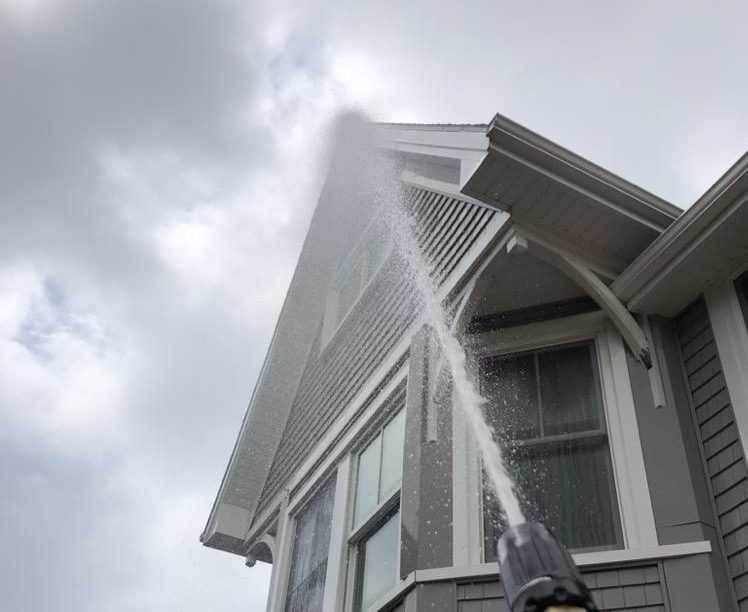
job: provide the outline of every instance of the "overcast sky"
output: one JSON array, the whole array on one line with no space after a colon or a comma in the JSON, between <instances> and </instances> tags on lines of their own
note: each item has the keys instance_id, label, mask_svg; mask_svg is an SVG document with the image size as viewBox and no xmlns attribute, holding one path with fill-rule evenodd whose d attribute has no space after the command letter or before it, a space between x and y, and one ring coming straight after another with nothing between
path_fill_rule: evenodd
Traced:
<instances>
[{"instance_id":1,"label":"overcast sky","mask_svg":"<svg viewBox=\"0 0 748 612\"><path fill-rule=\"evenodd\" d=\"M269 567L245 568L241 558L203 548L198 542L267 346L319 188L327 123L339 110L355 106L387 121L488 122L497 110L680 206L687 206L748 148L748 81L745 77L747 3L702 2L539 3L329 2L314 4L205 0L0 0L0 608L5 611L231 611L264 609Z\"/></svg>"}]
</instances>

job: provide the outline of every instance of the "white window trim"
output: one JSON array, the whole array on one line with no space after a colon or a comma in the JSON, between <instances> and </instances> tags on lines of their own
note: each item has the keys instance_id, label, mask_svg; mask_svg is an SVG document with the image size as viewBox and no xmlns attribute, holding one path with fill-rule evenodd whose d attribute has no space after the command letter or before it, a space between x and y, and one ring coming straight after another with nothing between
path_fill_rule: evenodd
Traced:
<instances>
[{"instance_id":1,"label":"white window trim","mask_svg":"<svg viewBox=\"0 0 748 612\"><path fill-rule=\"evenodd\" d=\"M585 340L594 340L597 356L608 437L620 515L624 550L634 550L656 546L658 542L645 468L624 346L619 334L600 311L556 320L545 321L482 334L477 339L472 371L477 373L477 359L488 356L532 350ZM483 562L483 548L479 458L460 410L454 413L453 483L454 503L453 531L454 543L453 562L455 566L478 565Z\"/></svg>"},{"instance_id":2,"label":"white window trim","mask_svg":"<svg viewBox=\"0 0 748 612\"><path fill-rule=\"evenodd\" d=\"M323 484L336 462L336 481L333 505L333 514L323 606L323 612L352 610L353 603L345 594L351 590L349 568L354 560L349 557L349 539L353 514L352 510L356 487L353 460L363 447L357 443L357 439L362 439L380 413L382 408L395 390L407 380L408 366L407 360L397 373L380 391L377 398L335 446L328 459L322 462L312 474L309 469L303 469L291 484L300 484L303 479L306 483L297 490L291 500L286 493L279 507L278 548L277 571L278 577L269 594L268 612L284 612L295 531L295 517L318 488ZM346 416L358 407L357 401L346 412ZM316 461L319 456L315 453L308 461ZM381 376L375 376L372 381L381 381ZM397 356L402 356L402 351L396 351ZM330 436L336 437L336 432L330 432ZM353 452L345 451L353 446Z\"/></svg>"},{"instance_id":3,"label":"white window trim","mask_svg":"<svg viewBox=\"0 0 748 612\"><path fill-rule=\"evenodd\" d=\"M267 607L267 612L282 612L285 608L285 597L290 572L291 550L295 528L295 522L288 511L288 498L286 494L280 505L278 513L278 542L277 557L273 559L273 569Z\"/></svg>"},{"instance_id":4,"label":"white window trim","mask_svg":"<svg viewBox=\"0 0 748 612\"><path fill-rule=\"evenodd\" d=\"M333 511L329 553L322 612L337 612L342 610L345 593L347 562L346 550L348 530L348 517L352 506L351 489L351 472L352 466L351 455L349 454L342 459L337 468L337 476Z\"/></svg>"},{"instance_id":5,"label":"white window trim","mask_svg":"<svg viewBox=\"0 0 748 612\"><path fill-rule=\"evenodd\" d=\"M705 295L708 313L723 373L730 398L738 431L745 456L748 457L748 331L734 282L740 274L736 274L725 283L709 291Z\"/></svg>"},{"instance_id":6,"label":"white window trim","mask_svg":"<svg viewBox=\"0 0 748 612\"><path fill-rule=\"evenodd\" d=\"M373 521L368 520L363 522L361 528L355 530L347 540L345 550L348 557L348 574L346 583L345 612L353 612L355 608L355 601L358 591L357 580L358 576L359 546L361 541L376 533L377 529L368 527L367 524ZM398 535L396 565L396 579L391 589L386 592L368 608L362 608L360 612L372 612L378 609L379 601L393 589L398 589L403 581L400 577L400 564L401 558L400 553L402 546L402 517L400 503L400 491L390 497L373 513L371 518L383 518L397 508L398 522ZM393 505L392 500L397 497L397 502Z\"/></svg>"},{"instance_id":7,"label":"white window trim","mask_svg":"<svg viewBox=\"0 0 748 612\"><path fill-rule=\"evenodd\" d=\"M379 275L393 251L393 240L388 234L384 257L372 270L368 252L362 249L375 223L381 220L381 206L366 226L357 242L343 259L343 263L336 269L328 292L323 320L320 345L320 351L324 350L350 316L362 296ZM366 275L366 281L361 284L356 297L342 318L338 318L339 300L339 282L343 272L363 261L363 265L359 271L362 278Z\"/></svg>"},{"instance_id":8,"label":"white window trim","mask_svg":"<svg viewBox=\"0 0 748 612\"><path fill-rule=\"evenodd\" d=\"M402 525L401 502L402 478L400 487L395 490L386 492L383 500L378 502L377 506L359 521L355 523L355 508L359 466L358 459L367 446L378 436L383 437L384 428L401 412L405 412L408 405L404 405L401 409L386 416L376 430L376 435L369 435L348 455L348 459L354 464L352 471L356 476L349 481L349 515L343 523L346 527L347 531L343 549L348 558L348 572L345 605L345 612L353 612L358 591L357 581L358 577L359 549L361 542L374 534L384 523L378 526L376 524L387 516L395 512L398 516L398 534L395 581L392 588L398 588L401 582L400 573ZM361 612L367 612L378 609L379 599L367 608L362 608Z\"/></svg>"}]
</instances>

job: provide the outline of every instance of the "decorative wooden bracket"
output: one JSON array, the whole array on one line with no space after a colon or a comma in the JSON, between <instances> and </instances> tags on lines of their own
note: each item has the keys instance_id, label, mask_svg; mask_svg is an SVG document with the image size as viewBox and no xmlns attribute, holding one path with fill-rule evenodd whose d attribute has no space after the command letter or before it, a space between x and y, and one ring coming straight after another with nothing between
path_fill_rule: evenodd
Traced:
<instances>
[{"instance_id":1,"label":"decorative wooden bracket","mask_svg":"<svg viewBox=\"0 0 748 612\"><path fill-rule=\"evenodd\" d=\"M528 230L515 227L514 232L518 239L510 243L526 246L529 252L555 267L578 285L592 298L609 317L634 355L648 370L653 365L646 335L632 315L610 289L581 259L538 237Z\"/></svg>"},{"instance_id":2,"label":"decorative wooden bracket","mask_svg":"<svg viewBox=\"0 0 748 612\"><path fill-rule=\"evenodd\" d=\"M252 544L246 555L245 561L245 565L249 567L253 567L258 559L268 562L272 562L276 554L275 539L271 534L266 533ZM269 552L270 559L268 559L267 551ZM266 547L267 550L262 550Z\"/></svg>"}]
</instances>

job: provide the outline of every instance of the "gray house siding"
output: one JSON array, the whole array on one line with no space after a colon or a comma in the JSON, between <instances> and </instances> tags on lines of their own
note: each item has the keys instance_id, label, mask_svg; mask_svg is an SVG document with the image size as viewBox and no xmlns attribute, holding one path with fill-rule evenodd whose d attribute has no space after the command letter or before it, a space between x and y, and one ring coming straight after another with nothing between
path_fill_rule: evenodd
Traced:
<instances>
[{"instance_id":1,"label":"gray house siding","mask_svg":"<svg viewBox=\"0 0 748 612\"><path fill-rule=\"evenodd\" d=\"M400 571L401 579L416 570L451 566L453 557L452 524L453 503L452 496L453 477L452 470L452 415L449 383L444 377L439 381L435 380L439 375L435 370L439 348L428 328L423 328L415 337L411 345L409 368L406 421L406 436L407 444L404 462L401 501L401 540ZM434 401L432 390L441 381L444 396Z\"/></svg>"},{"instance_id":2,"label":"gray house siding","mask_svg":"<svg viewBox=\"0 0 748 612\"><path fill-rule=\"evenodd\" d=\"M602 610L613 612L619 610L642 612L666 612L666 592L660 567L656 564L642 566L585 572L584 577L593 594L595 601ZM457 583L455 596L456 602L455 609L461 612L509 612L504 600L502 588L499 581Z\"/></svg>"},{"instance_id":3,"label":"gray house siding","mask_svg":"<svg viewBox=\"0 0 748 612\"><path fill-rule=\"evenodd\" d=\"M263 511L295 470L299 468L309 451L321 438L395 346L416 316L417 306L413 299L408 280L397 270L403 267L394 254L390 256L380 272L368 286L334 336L319 354L313 351L298 388L283 434L260 499L257 515ZM407 188L406 194L418 233L418 238L432 267L434 277L440 282L447 278L480 236L496 213L486 208L454 198L417 188ZM317 325L317 321L310 321L310 325Z\"/></svg>"},{"instance_id":4,"label":"gray house siding","mask_svg":"<svg viewBox=\"0 0 748 612\"><path fill-rule=\"evenodd\" d=\"M689 556L615 565L605 565L585 568L582 573L601 612L705 612L719 609L713 585L705 577L709 564L708 555L701 554ZM400 601L396 602L388 609L406 612L425 610L432 612L508 612L500 579L460 579L429 582L420 582L416 576L416 582Z\"/></svg>"},{"instance_id":5,"label":"gray house siding","mask_svg":"<svg viewBox=\"0 0 748 612\"><path fill-rule=\"evenodd\" d=\"M703 454L706 472L718 521L717 525L739 609L748 611L748 471L720 361L704 301L700 299L683 312L676 322L682 361L691 397L691 405Z\"/></svg>"}]
</instances>

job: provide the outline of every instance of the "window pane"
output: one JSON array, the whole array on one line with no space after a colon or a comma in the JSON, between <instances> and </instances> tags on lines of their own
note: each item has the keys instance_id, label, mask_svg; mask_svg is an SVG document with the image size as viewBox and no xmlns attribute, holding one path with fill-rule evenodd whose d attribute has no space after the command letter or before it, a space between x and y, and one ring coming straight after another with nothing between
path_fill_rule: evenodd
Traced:
<instances>
[{"instance_id":1,"label":"window pane","mask_svg":"<svg viewBox=\"0 0 748 612\"><path fill-rule=\"evenodd\" d=\"M514 476L522 498L522 507L528 521L542 521L569 549L616 548L622 543L619 515L610 458L606 438L601 436L560 443L540 445L524 452L524 457L515 457L513 463ZM486 562L496 560L496 541L505 527L500 518L497 503L484 487L484 525Z\"/></svg>"},{"instance_id":2,"label":"window pane","mask_svg":"<svg viewBox=\"0 0 748 612\"><path fill-rule=\"evenodd\" d=\"M395 418L384 428L383 437L383 445L380 490L379 495L379 502L383 501L386 495L400 487L403 467L403 455L405 420L405 411L401 410Z\"/></svg>"},{"instance_id":3,"label":"window pane","mask_svg":"<svg viewBox=\"0 0 748 612\"><path fill-rule=\"evenodd\" d=\"M528 518L544 522L567 547L574 549L597 547L612 547L619 543L618 514L609 455L606 440L601 437L549 445L529 452L523 467L519 468L521 484L527 498Z\"/></svg>"},{"instance_id":4,"label":"window pane","mask_svg":"<svg viewBox=\"0 0 748 612\"><path fill-rule=\"evenodd\" d=\"M379 481L379 473L381 453L381 436L377 436L361 454L359 458L354 522L358 524L362 519L375 509L378 503Z\"/></svg>"},{"instance_id":5,"label":"window pane","mask_svg":"<svg viewBox=\"0 0 748 612\"><path fill-rule=\"evenodd\" d=\"M501 420L510 414L513 427L504 436L507 462L517 484L523 510L528 520L544 522L571 549L619 547L622 541L619 513L607 436L604 432L594 435L579 433L600 431L604 427L598 379L595 375L594 353L591 345L577 345L500 360L486 360L482 365L482 387L492 406L499 406L501 410L487 410L489 421L498 431L502 430ZM496 560L496 542L504 528L497 503L492 497L488 487L483 486L485 561ZM544 441L539 432L527 424L540 425L536 421L521 414L521 410L533 410L533 394L520 391L531 386L527 372L533 368L533 363L537 363L544 436L566 434L566 440ZM511 437L516 430L530 435Z\"/></svg>"},{"instance_id":6,"label":"window pane","mask_svg":"<svg viewBox=\"0 0 748 612\"><path fill-rule=\"evenodd\" d=\"M361 261L352 263L337 283L337 321L340 322L347 314L356 301L361 289Z\"/></svg>"},{"instance_id":7,"label":"window pane","mask_svg":"<svg viewBox=\"0 0 748 612\"><path fill-rule=\"evenodd\" d=\"M486 408L487 414L499 438L511 440L532 438L540 436L537 389L537 384L534 355L526 354L517 356L490 358L482 363L482 375L481 390L489 402Z\"/></svg>"},{"instance_id":8,"label":"window pane","mask_svg":"<svg viewBox=\"0 0 748 612\"><path fill-rule=\"evenodd\" d=\"M331 479L315 496L301 513L297 516L290 575L286 603L286 612L319 612L322 607L330 534L335 479Z\"/></svg>"},{"instance_id":9,"label":"window pane","mask_svg":"<svg viewBox=\"0 0 748 612\"><path fill-rule=\"evenodd\" d=\"M548 436L583 431L596 430L600 428L600 415L601 409L593 370L590 345L578 345L542 352L538 356L541 386L541 400L544 435Z\"/></svg>"},{"instance_id":10,"label":"window pane","mask_svg":"<svg viewBox=\"0 0 748 612\"><path fill-rule=\"evenodd\" d=\"M399 552L398 546L399 540L399 512L392 516L371 536L361 544L360 551L362 557L359 575L361 610L365 610L397 582L397 571Z\"/></svg>"}]
</instances>

